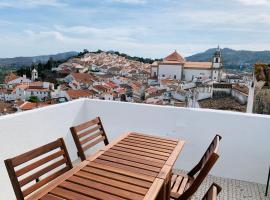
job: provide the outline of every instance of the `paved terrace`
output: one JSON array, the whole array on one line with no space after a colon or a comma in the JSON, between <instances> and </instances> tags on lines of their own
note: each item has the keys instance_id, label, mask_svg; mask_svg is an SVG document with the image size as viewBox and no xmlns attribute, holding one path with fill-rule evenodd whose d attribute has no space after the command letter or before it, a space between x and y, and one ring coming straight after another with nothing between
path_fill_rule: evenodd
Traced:
<instances>
[{"instance_id":1,"label":"paved terrace","mask_svg":"<svg viewBox=\"0 0 270 200\"><path fill-rule=\"evenodd\" d=\"M268 192L268 196L266 198L265 193L266 185L250 182L232 179L219 177L211 175L209 175L192 198L192 200L201 200L201 199L207 191L213 182L217 183L218 184L222 187L222 190L218 197L219 200L270 200L270 192ZM176 170L182 173L187 173L186 171L180 170Z\"/></svg>"}]
</instances>

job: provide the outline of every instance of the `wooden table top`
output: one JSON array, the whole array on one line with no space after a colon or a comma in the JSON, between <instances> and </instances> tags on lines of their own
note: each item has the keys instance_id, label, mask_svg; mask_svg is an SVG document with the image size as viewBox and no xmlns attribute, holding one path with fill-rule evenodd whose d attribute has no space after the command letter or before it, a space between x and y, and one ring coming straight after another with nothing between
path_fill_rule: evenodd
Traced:
<instances>
[{"instance_id":1,"label":"wooden table top","mask_svg":"<svg viewBox=\"0 0 270 200\"><path fill-rule=\"evenodd\" d=\"M131 199L129 200L155 199L163 186L166 179L170 178L172 168L184 145L184 141L167 138L163 138L139 133L130 132L122 135L94 155L90 156L87 160L81 163L68 172L56 179L37 193L31 196L28 200L38 199L45 200L50 200L77 199L84 200L99 199L114 200Z\"/></svg>"}]
</instances>

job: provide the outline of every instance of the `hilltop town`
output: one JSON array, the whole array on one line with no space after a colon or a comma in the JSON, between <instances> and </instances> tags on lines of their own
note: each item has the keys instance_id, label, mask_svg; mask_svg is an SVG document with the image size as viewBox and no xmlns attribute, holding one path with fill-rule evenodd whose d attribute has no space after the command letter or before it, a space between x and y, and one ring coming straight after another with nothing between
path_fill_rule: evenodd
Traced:
<instances>
[{"instance_id":1,"label":"hilltop town","mask_svg":"<svg viewBox=\"0 0 270 200\"><path fill-rule=\"evenodd\" d=\"M86 98L119 101L175 106L199 108L207 108L233 110L245 112L248 99L249 89L252 84L252 78L251 74L229 74L225 72L223 63L222 50L218 48L213 55L212 59L207 62L194 62L186 61L184 57L176 51L171 53L161 61L156 61L150 64L128 59L112 52L106 52L92 53L86 52L78 57L74 57L50 69L50 81L46 81L46 77L41 78L38 71L34 66L31 70L31 78L25 75L19 76L14 72L7 74L1 87L0 92L0 113L5 114L23 111L69 101L80 98Z\"/></svg>"}]
</instances>

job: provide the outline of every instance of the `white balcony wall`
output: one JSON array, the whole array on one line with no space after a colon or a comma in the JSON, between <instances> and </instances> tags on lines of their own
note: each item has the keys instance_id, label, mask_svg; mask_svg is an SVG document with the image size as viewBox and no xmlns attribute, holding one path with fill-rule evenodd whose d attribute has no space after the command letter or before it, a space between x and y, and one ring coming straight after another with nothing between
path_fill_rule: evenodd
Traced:
<instances>
[{"instance_id":1,"label":"white balcony wall","mask_svg":"<svg viewBox=\"0 0 270 200\"><path fill-rule=\"evenodd\" d=\"M224 137L221 142L220 151L221 156L211 173L220 176L262 183L266 182L268 167L270 163L270 147L269 143L270 139L269 131L270 127L270 117L268 116L198 109L190 109L148 105L105 101L84 99L79 100L38 109L31 111L0 117L0 186L1 190L6 192L0 192L0 199L15 199L14 194L4 164L4 159L9 158L50 142L60 137L64 137L69 152L73 161L77 158L76 153L76 149L69 131L69 127L97 116L101 117L110 141L122 133L128 131L135 131L153 134L180 138L186 141L184 148L175 166L176 168L187 169L191 169L200 158L216 133L218 133Z\"/></svg>"}]
</instances>

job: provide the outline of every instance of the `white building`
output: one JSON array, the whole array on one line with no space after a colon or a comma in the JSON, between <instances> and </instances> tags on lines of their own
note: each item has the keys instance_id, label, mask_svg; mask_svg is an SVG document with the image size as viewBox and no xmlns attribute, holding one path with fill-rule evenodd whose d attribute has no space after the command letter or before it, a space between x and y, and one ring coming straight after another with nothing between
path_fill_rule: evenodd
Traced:
<instances>
[{"instance_id":1,"label":"white building","mask_svg":"<svg viewBox=\"0 0 270 200\"><path fill-rule=\"evenodd\" d=\"M213 57L212 62L191 62L187 61L176 51L171 54L165 58L160 62L154 62L151 67L151 76L160 79L174 79L186 81L196 81L211 80L215 81L220 82L222 69L223 65L222 66L221 50L218 48Z\"/></svg>"},{"instance_id":2,"label":"white building","mask_svg":"<svg viewBox=\"0 0 270 200\"><path fill-rule=\"evenodd\" d=\"M14 85L26 83L31 83L31 80L26 77L26 75L24 75L21 77L18 76L12 73L11 73L5 77L4 83L7 87L8 88L13 88Z\"/></svg>"},{"instance_id":3,"label":"white building","mask_svg":"<svg viewBox=\"0 0 270 200\"><path fill-rule=\"evenodd\" d=\"M31 73L31 77L32 81L36 81L34 80L38 79L38 73L36 69L34 68Z\"/></svg>"}]
</instances>

